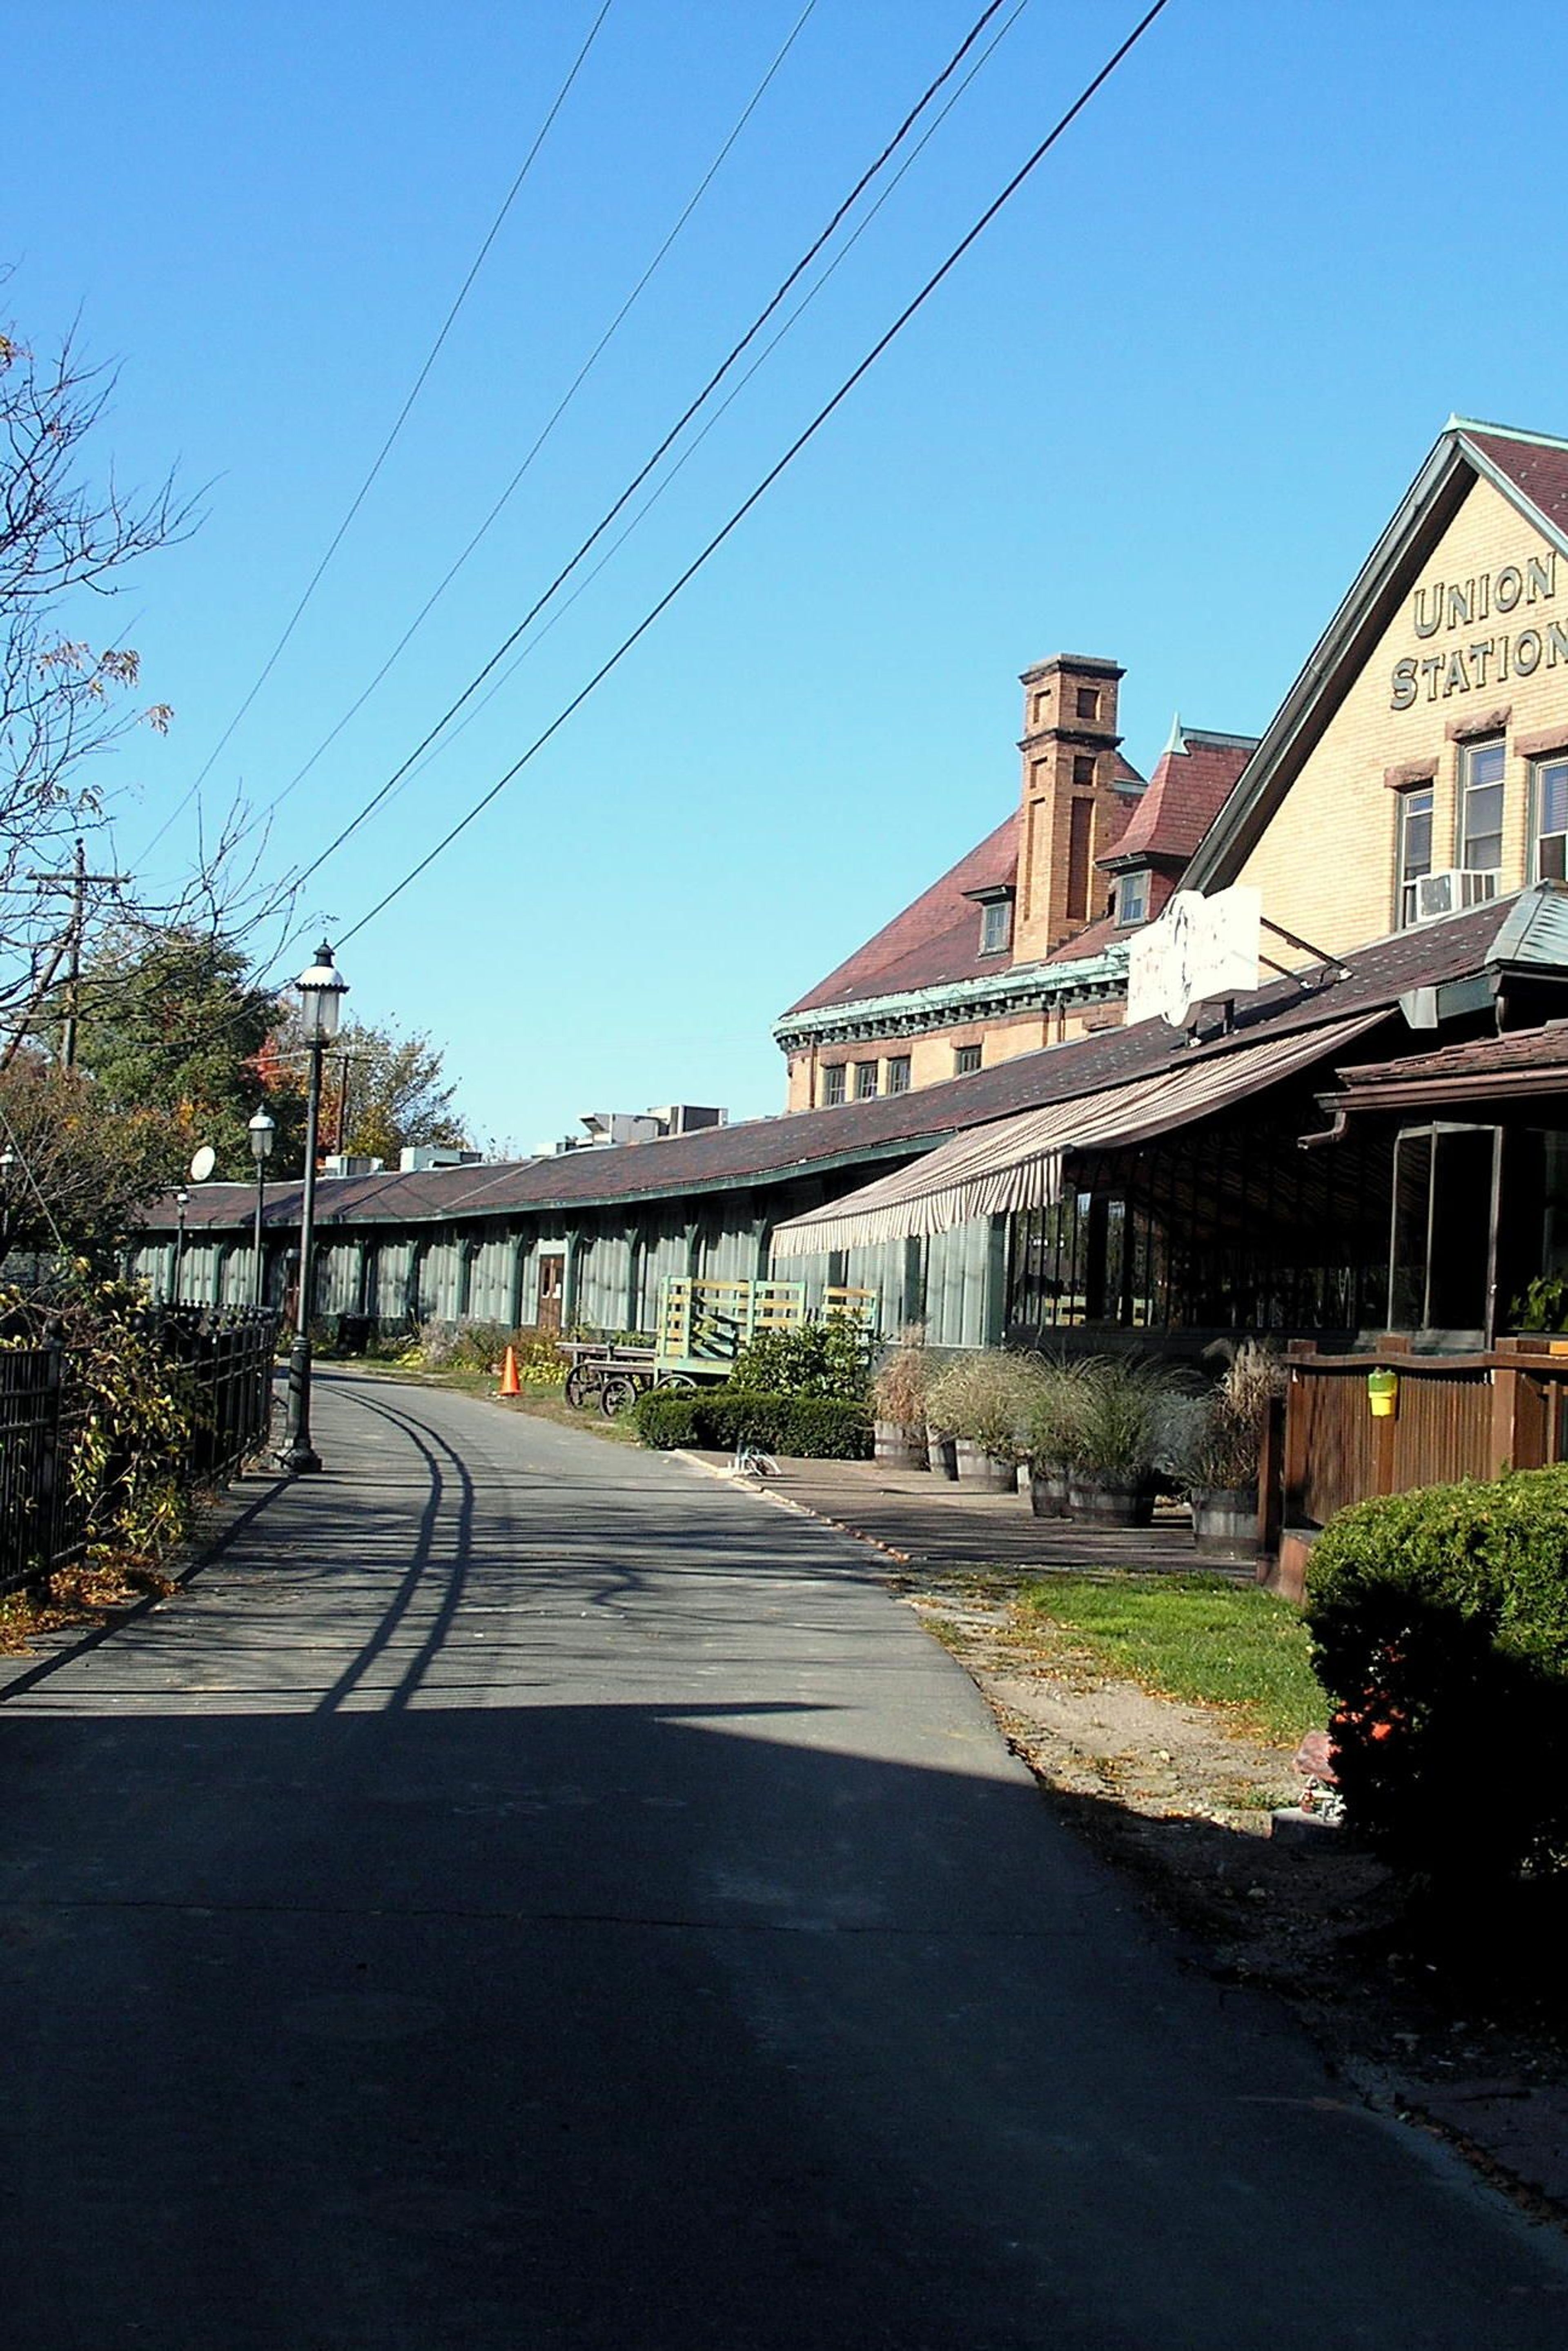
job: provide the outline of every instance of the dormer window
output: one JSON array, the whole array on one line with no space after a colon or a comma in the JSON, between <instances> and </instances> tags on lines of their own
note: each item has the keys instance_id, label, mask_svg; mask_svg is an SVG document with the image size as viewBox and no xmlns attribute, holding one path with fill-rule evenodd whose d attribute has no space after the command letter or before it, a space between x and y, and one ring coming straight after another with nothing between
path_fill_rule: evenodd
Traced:
<instances>
[{"instance_id":1,"label":"dormer window","mask_svg":"<svg viewBox=\"0 0 1568 2351\"><path fill-rule=\"evenodd\" d=\"M980 952L983 955L999 954L1007 951L1012 940L1012 911L1011 899L1002 898L982 904Z\"/></svg>"},{"instance_id":2,"label":"dormer window","mask_svg":"<svg viewBox=\"0 0 1568 2351\"><path fill-rule=\"evenodd\" d=\"M1124 873L1117 878L1116 892L1116 920L1118 927L1129 927L1144 924L1149 916L1149 875L1147 869Z\"/></svg>"}]
</instances>

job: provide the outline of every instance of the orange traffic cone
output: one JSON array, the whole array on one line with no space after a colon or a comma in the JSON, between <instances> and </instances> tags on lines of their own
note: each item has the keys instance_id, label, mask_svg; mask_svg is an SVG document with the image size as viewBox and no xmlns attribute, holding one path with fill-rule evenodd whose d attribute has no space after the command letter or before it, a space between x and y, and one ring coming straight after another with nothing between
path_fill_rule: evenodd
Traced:
<instances>
[{"instance_id":1,"label":"orange traffic cone","mask_svg":"<svg viewBox=\"0 0 1568 2351\"><path fill-rule=\"evenodd\" d=\"M520 1384L514 1347L509 1344L505 1350L498 1395L502 1397L516 1397L520 1393Z\"/></svg>"}]
</instances>

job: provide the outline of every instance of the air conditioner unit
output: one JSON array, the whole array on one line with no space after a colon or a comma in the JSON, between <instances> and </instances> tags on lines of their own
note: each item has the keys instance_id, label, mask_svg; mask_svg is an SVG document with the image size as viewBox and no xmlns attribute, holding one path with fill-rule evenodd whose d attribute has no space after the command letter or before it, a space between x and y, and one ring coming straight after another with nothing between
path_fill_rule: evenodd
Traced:
<instances>
[{"instance_id":1,"label":"air conditioner unit","mask_svg":"<svg viewBox=\"0 0 1568 2351\"><path fill-rule=\"evenodd\" d=\"M1451 914L1491 900L1496 894L1498 876L1495 871L1451 869L1421 877L1416 881L1417 921L1426 922Z\"/></svg>"}]
</instances>

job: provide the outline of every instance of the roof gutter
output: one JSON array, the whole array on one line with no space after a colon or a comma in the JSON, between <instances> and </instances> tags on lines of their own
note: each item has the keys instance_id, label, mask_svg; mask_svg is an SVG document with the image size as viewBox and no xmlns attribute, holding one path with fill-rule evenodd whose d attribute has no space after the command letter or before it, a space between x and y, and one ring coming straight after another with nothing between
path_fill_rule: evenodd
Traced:
<instances>
[{"instance_id":1,"label":"roof gutter","mask_svg":"<svg viewBox=\"0 0 1568 2351\"><path fill-rule=\"evenodd\" d=\"M1019 967L936 987L878 997L857 998L783 1016L774 1028L774 1040L783 1047L812 1040L838 1027L853 1032L875 1022L905 1022L918 1027L943 1018L1005 1008L1016 1002L1019 1008L1126 984L1127 946L1119 942L1096 955L1061 963Z\"/></svg>"}]
</instances>

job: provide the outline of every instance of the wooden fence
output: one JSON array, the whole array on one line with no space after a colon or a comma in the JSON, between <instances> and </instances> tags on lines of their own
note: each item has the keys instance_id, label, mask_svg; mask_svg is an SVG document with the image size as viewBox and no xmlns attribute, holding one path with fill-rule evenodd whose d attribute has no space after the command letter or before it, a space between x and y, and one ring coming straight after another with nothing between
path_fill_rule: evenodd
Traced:
<instances>
[{"instance_id":1,"label":"wooden fence","mask_svg":"<svg viewBox=\"0 0 1568 2351\"><path fill-rule=\"evenodd\" d=\"M1506 1340L1488 1352L1459 1355L1419 1355L1393 1338L1367 1353L1317 1355L1308 1343L1292 1348L1282 1427L1263 1483L1265 1505L1264 1542L1272 1549L1282 1530L1312 1532L1351 1501L1469 1477L1486 1479L1510 1468L1533 1468L1568 1458L1568 1354L1546 1341ZM1389 1416L1373 1417L1367 1375L1377 1369L1397 1374L1396 1409Z\"/></svg>"}]
</instances>

